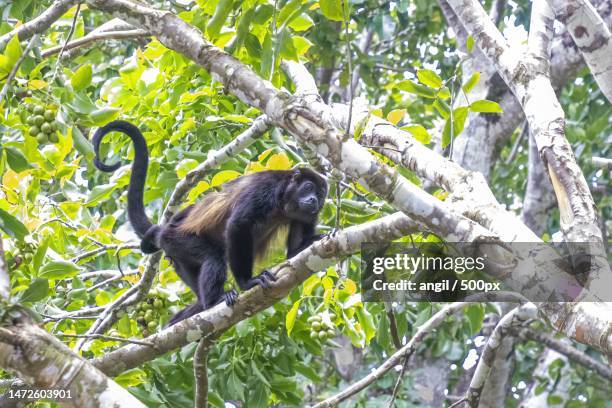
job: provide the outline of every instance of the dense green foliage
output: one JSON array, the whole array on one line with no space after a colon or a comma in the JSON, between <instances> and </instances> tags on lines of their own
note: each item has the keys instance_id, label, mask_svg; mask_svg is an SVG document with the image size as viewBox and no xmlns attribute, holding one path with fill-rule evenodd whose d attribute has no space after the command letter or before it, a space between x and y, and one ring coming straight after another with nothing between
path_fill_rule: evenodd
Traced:
<instances>
[{"instance_id":1,"label":"dense green foliage","mask_svg":"<svg viewBox=\"0 0 612 408\"><path fill-rule=\"evenodd\" d=\"M1 155L0 227L11 272L12 301L29 307L43 318L46 329L55 334L83 334L94 319L50 318L90 306L106 306L137 282L143 269L139 250L117 248L118 244L137 241L126 225L126 190L130 169L128 164L110 176L97 171L92 164L93 151L87 139L92 129L119 117L138 124L143 129L151 155L145 198L148 215L157 222L177 182L206 157L244 131L259 112L224 92L224 87L200 67L152 39L100 42L80 50L77 56L58 62L57 55L42 59L40 51L64 43L75 18L74 40L110 18L83 5L78 16L74 7L36 41L34 54L25 58L3 104L0 117ZM321 85L321 92L333 101L345 101L351 74L347 60L347 41L351 43L352 63L362 82L361 94L373 108L372 114L383 116L429 146L435 126L441 129L443 148L462 133L467 114L500 114L498 104L484 100L456 105L455 99L466 100L478 77L463 78L455 37L449 36L444 18L435 2L363 0L343 1L179 0L148 2L175 11L180 17L202 30L206 37L279 87L295 88L279 67L282 59L302 60L312 73L329 68L335 80ZM211 405L221 407L223 400L242 400L246 407L298 406L340 390L348 384L335 367L331 353L338 345L333 338L340 333L363 352L362 361L351 373L353 380L366 374L395 350L390 326L393 313L399 339L409 338L440 306L424 303L392 305L392 313L382 304L363 304L359 292L360 257L354 256L335 267L312 276L284 300L226 332L211 349L209 361ZM605 187L594 195L605 220L612 216L608 191L609 175L590 166L590 157L609 155L611 109L585 69L560 95L568 120L568 136L588 180ZM194 344L124 373L115 379L149 406L185 407L192 404ZM296 142L278 130L271 130L247 149L213 171L191 191L185 205L234 177L264 169L286 169L304 161ZM108 335L136 338L157 331L176 310L194 301L194 295L179 281L170 264L163 260L148 301L125 312ZM448 381L451 392L463 371L461 365L473 345L469 340L480 331L486 312L496 312L493 308L474 304L461 316L450 318L416 352L424 359L444 358L453 365ZM393 212L392 208L359 186L342 190L341 210L337 226L336 185L332 185L320 222L329 229L359 224ZM504 163L519 132L499 150L501 158L492 173L492 188L500 201L519 212L526 182L527 140L511 163ZM606 397L605 383L581 368L556 365L551 368L552 378L569 377L574 406L598 406ZM541 348L528 342L515 349L516 365L508 406L516 406L530 379ZM0 33L7 33L18 22L30 20L52 2L48 1L0 1L3 18ZM391 372L350 403L370 407L385 406L398 374ZM0 85L20 56L27 43L14 38L0 54ZM104 143L103 154L129 162L133 154L128 138L115 134ZM87 357L101 356L123 343L99 339L89 342L83 354ZM412 406L415 389L411 378L419 373L406 373L396 406ZM374 31L368 53L359 49L359 42L367 31ZM124 275L106 282L110 274L87 275L89 271L123 270ZM517 23L525 24L526 1L515 8ZM266 261L271 266L284 259L281 250ZM82 259L79 255L105 246L109 249ZM558 229L558 215L551 215L549 232ZM437 239L426 234L415 234L413 240ZM403 173L420 186L422 181L403 169ZM351 18L348 40L344 26L348 14ZM49 133L41 129L46 122L53 123ZM72 347L78 339L63 338Z\"/></svg>"}]
</instances>

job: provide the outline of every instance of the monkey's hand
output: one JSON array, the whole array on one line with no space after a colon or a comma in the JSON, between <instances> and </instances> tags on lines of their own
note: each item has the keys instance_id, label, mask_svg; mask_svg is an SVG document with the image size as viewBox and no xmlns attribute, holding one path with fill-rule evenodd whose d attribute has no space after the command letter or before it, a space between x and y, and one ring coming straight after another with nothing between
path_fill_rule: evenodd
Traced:
<instances>
[{"instance_id":1,"label":"monkey's hand","mask_svg":"<svg viewBox=\"0 0 612 408\"><path fill-rule=\"evenodd\" d=\"M271 288L271 282L274 282L278 279L269 271L264 269L259 275L251 279L247 284L246 289L250 289L256 285L258 285L265 289Z\"/></svg>"},{"instance_id":2,"label":"monkey's hand","mask_svg":"<svg viewBox=\"0 0 612 408\"><path fill-rule=\"evenodd\" d=\"M233 289L224 293L223 297L227 306L231 306L230 307L234 305L237 299L238 295L237 291Z\"/></svg>"},{"instance_id":3,"label":"monkey's hand","mask_svg":"<svg viewBox=\"0 0 612 408\"><path fill-rule=\"evenodd\" d=\"M339 232L340 230L334 227L330 232L321 235L321 239L324 238L335 238Z\"/></svg>"}]
</instances>

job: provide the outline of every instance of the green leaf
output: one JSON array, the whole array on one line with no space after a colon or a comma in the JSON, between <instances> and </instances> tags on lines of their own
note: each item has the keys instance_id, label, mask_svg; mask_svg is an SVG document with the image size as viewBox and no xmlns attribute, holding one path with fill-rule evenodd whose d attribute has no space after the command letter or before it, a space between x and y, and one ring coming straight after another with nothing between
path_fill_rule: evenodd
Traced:
<instances>
[{"instance_id":1,"label":"green leaf","mask_svg":"<svg viewBox=\"0 0 612 408\"><path fill-rule=\"evenodd\" d=\"M471 35L467 37L466 46L468 53L471 53L473 49L474 43L474 39Z\"/></svg>"},{"instance_id":2,"label":"green leaf","mask_svg":"<svg viewBox=\"0 0 612 408\"><path fill-rule=\"evenodd\" d=\"M206 30L209 38L213 39L217 38L223 25L232 9L233 0L220 0L217 4L217 6L213 15L209 21Z\"/></svg>"},{"instance_id":3,"label":"green leaf","mask_svg":"<svg viewBox=\"0 0 612 408\"><path fill-rule=\"evenodd\" d=\"M31 281L27 289L22 293L21 298L21 302L29 302L33 303L43 299L48 295L49 290L49 286L48 279L44 278L37 278Z\"/></svg>"},{"instance_id":4,"label":"green leaf","mask_svg":"<svg viewBox=\"0 0 612 408\"><path fill-rule=\"evenodd\" d=\"M270 384L266 378L261 372L256 365L254 360L251 360L251 368L253 372L263 384L264 384L269 388L270 388Z\"/></svg>"},{"instance_id":5,"label":"green leaf","mask_svg":"<svg viewBox=\"0 0 612 408\"><path fill-rule=\"evenodd\" d=\"M7 64L12 67L18 60L22 56L22 51L18 36L16 35L11 38L11 40L7 44L4 55L7 57Z\"/></svg>"},{"instance_id":6,"label":"green leaf","mask_svg":"<svg viewBox=\"0 0 612 408\"><path fill-rule=\"evenodd\" d=\"M297 32L305 31L306 30L310 28L314 25L314 23L310 16L307 14L302 14L293 19L293 20L289 25L290 28Z\"/></svg>"},{"instance_id":7,"label":"green leaf","mask_svg":"<svg viewBox=\"0 0 612 408\"><path fill-rule=\"evenodd\" d=\"M325 17L331 20L336 21L344 21L344 18L342 10L342 0L320 0L319 3L321 11Z\"/></svg>"},{"instance_id":8,"label":"green leaf","mask_svg":"<svg viewBox=\"0 0 612 408\"><path fill-rule=\"evenodd\" d=\"M268 397L266 388L261 385L260 383L256 382L253 387L249 388L248 399L248 405L244 405L246 406L256 408L264 408L268 406Z\"/></svg>"},{"instance_id":9,"label":"green leaf","mask_svg":"<svg viewBox=\"0 0 612 408\"><path fill-rule=\"evenodd\" d=\"M394 87L402 91L403 91L419 95L424 97L433 99L436 98L436 92L432 89L409 80L405 80L400 82L396 85Z\"/></svg>"},{"instance_id":10,"label":"green leaf","mask_svg":"<svg viewBox=\"0 0 612 408\"><path fill-rule=\"evenodd\" d=\"M91 84L92 78L92 66L88 64L80 67L74 74L71 79L71 84L74 90L78 91L82 90L86 88Z\"/></svg>"},{"instance_id":11,"label":"green leaf","mask_svg":"<svg viewBox=\"0 0 612 408\"><path fill-rule=\"evenodd\" d=\"M6 152L6 156L8 164L13 171L19 173L25 170L33 168L33 167L29 162L22 152L18 149L14 147L9 146L5 146L4 149Z\"/></svg>"},{"instance_id":12,"label":"green leaf","mask_svg":"<svg viewBox=\"0 0 612 408\"><path fill-rule=\"evenodd\" d=\"M230 52L237 50L239 50L242 46L246 37L249 33L250 26L255 12L255 8L251 8L244 12L243 12L242 16L238 25L235 40L232 45L232 49Z\"/></svg>"},{"instance_id":13,"label":"green leaf","mask_svg":"<svg viewBox=\"0 0 612 408\"><path fill-rule=\"evenodd\" d=\"M366 344L368 344L372 338L376 335L376 328L373 317L365 307L361 306L356 309L356 313L360 324L365 334Z\"/></svg>"},{"instance_id":14,"label":"green leaf","mask_svg":"<svg viewBox=\"0 0 612 408\"><path fill-rule=\"evenodd\" d=\"M111 193L115 190L117 184L101 184L103 185L98 185L94 187L91 191L87 201L85 204L89 206L97 205L100 202L110 197Z\"/></svg>"},{"instance_id":15,"label":"green leaf","mask_svg":"<svg viewBox=\"0 0 612 408\"><path fill-rule=\"evenodd\" d=\"M179 179L181 179L185 177L190 171L197 167L199 163L195 160L187 158L180 161L176 168L176 172Z\"/></svg>"},{"instance_id":16,"label":"green leaf","mask_svg":"<svg viewBox=\"0 0 612 408\"><path fill-rule=\"evenodd\" d=\"M91 113L90 117L94 125L98 126L102 126L114 120L119 116L120 112L119 108L108 107L104 107L96 110Z\"/></svg>"},{"instance_id":17,"label":"green leaf","mask_svg":"<svg viewBox=\"0 0 612 408\"><path fill-rule=\"evenodd\" d=\"M44 277L51 280L56 279L65 279L73 277L77 275L80 270L78 266L71 262L67 261L51 261L43 266L40 270L39 277Z\"/></svg>"},{"instance_id":18,"label":"green leaf","mask_svg":"<svg viewBox=\"0 0 612 408\"><path fill-rule=\"evenodd\" d=\"M479 332L482 326L484 320L485 314L485 309L479 304L469 306L463 310L465 310L465 315L468 319L470 326L471 334L474 335Z\"/></svg>"},{"instance_id":19,"label":"green leaf","mask_svg":"<svg viewBox=\"0 0 612 408\"><path fill-rule=\"evenodd\" d=\"M291 34L289 29L286 28L281 31L279 38L280 42L280 54L281 58L289 60L298 61L298 56L297 51L294 45Z\"/></svg>"},{"instance_id":20,"label":"green leaf","mask_svg":"<svg viewBox=\"0 0 612 408\"><path fill-rule=\"evenodd\" d=\"M466 107L461 107L454 110L452 118L453 132L452 138L455 138L463 131L468 114L470 108ZM450 144L451 140L451 133L450 129L451 123L451 117L449 117L445 124L442 137L442 148L446 147Z\"/></svg>"},{"instance_id":21,"label":"green leaf","mask_svg":"<svg viewBox=\"0 0 612 408\"><path fill-rule=\"evenodd\" d=\"M290 337L293 327L294 327L297 316L297 315L301 301L301 299L300 299L293 304L291 308L288 312L286 316L286 327L287 333Z\"/></svg>"},{"instance_id":22,"label":"green leaf","mask_svg":"<svg viewBox=\"0 0 612 408\"><path fill-rule=\"evenodd\" d=\"M470 92L476 85L479 82L480 78L480 72L476 71L470 77L463 85L462 88L463 90L466 94Z\"/></svg>"},{"instance_id":23,"label":"green leaf","mask_svg":"<svg viewBox=\"0 0 612 408\"><path fill-rule=\"evenodd\" d=\"M274 57L273 43L272 38L270 33L268 32L264 38L264 41L262 47L261 63L260 72L262 76L266 79L270 79L274 69L273 65Z\"/></svg>"},{"instance_id":24,"label":"green leaf","mask_svg":"<svg viewBox=\"0 0 612 408\"><path fill-rule=\"evenodd\" d=\"M433 71L424 69L425 70L417 70L417 76L418 80L423 84L432 88L437 89L441 87L443 82L439 75Z\"/></svg>"},{"instance_id":25,"label":"green leaf","mask_svg":"<svg viewBox=\"0 0 612 408\"><path fill-rule=\"evenodd\" d=\"M503 111L499 104L495 102L487 100L481 100L473 102L470 106L470 110L473 112L490 113L503 113Z\"/></svg>"},{"instance_id":26,"label":"green leaf","mask_svg":"<svg viewBox=\"0 0 612 408\"><path fill-rule=\"evenodd\" d=\"M431 141L431 135L427 132L426 128L421 125L408 125L401 127L401 129L410 132L416 140L423 144L429 144Z\"/></svg>"},{"instance_id":27,"label":"green leaf","mask_svg":"<svg viewBox=\"0 0 612 408\"><path fill-rule=\"evenodd\" d=\"M436 110L444 119L448 119L450 116L450 105L447 104L444 100L440 99L436 99L433 103L432 105Z\"/></svg>"},{"instance_id":28,"label":"green leaf","mask_svg":"<svg viewBox=\"0 0 612 408\"><path fill-rule=\"evenodd\" d=\"M94 152L93 147L89 141L85 137L77 126L72 128L72 134L74 146L78 152L82 154L87 160L91 160L94 156Z\"/></svg>"},{"instance_id":29,"label":"green leaf","mask_svg":"<svg viewBox=\"0 0 612 408\"><path fill-rule=\"evenodd\" d=\"M0 228L7 234L11 237L21 241L29 234L28 230L23 223L22 223L15 217L4 210L0 208Z\"/></svg>"}]
</instances>

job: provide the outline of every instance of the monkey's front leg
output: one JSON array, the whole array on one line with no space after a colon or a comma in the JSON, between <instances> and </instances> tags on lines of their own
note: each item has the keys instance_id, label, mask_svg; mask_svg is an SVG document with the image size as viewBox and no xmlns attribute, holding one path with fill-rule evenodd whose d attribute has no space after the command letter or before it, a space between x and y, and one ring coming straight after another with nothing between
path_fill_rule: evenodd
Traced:
<instances>
[{"instance_id":1,"label":"monkey's front leg","mask_svg":"<svg viewBox=\"0 0 612 408\"><path fill-rule=\"evenodd\" d=\"M264 288L271 288L271 283L277 279L270 273L264 273L252 278L252 272L254 260L254 240L252 234L251 226L229 221L227 232L227 249L229 264L235 279L240 289L244 291L258 285Z\"/></svg>"}]
</instances>

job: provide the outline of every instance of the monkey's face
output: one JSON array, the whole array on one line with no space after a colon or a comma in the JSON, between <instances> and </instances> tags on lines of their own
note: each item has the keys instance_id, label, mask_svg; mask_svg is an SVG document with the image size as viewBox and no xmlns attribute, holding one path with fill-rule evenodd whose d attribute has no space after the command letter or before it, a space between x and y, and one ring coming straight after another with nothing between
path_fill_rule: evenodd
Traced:
<instances>
[{"instance_id":1,"label":"monkey's face","mask_svg":"<svg viewBox=\"0 0 612 408\"><path fill-rule=\"evenodd\" d=\"M297 220L306 222L315 219L323 206L327 192L327 184L320 176L312 174L304 174L302 169L301 173L293 177L287 189L285 206L285 211L288 217Z\"/></svg>"}]
</instances>

